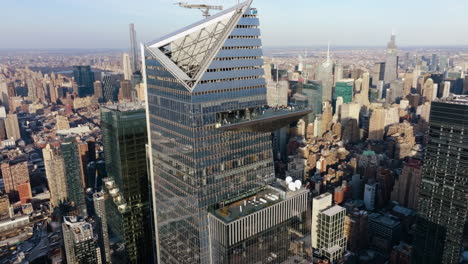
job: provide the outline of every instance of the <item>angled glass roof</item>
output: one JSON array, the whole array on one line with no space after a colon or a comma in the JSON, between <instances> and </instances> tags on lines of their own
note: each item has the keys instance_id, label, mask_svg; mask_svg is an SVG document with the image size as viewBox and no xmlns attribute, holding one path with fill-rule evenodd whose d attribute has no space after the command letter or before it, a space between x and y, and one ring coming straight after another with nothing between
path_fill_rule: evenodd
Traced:
<instances>
[{"instance_id":1,"label":"angled glass roof","mask_svg":"<svg viewBox=\"0 0 468 264\"><path fill-rule=\"evenodd\" d=\"M176 75L191 87L198 82L202 75L235 27L245 11L251 5L251 0L249 0L231 8L193 24L180 30L149 43L148 47L160 57L164 56L165 63L167 67L173 68L178 68Z\"/></svg>"}]
</instances>

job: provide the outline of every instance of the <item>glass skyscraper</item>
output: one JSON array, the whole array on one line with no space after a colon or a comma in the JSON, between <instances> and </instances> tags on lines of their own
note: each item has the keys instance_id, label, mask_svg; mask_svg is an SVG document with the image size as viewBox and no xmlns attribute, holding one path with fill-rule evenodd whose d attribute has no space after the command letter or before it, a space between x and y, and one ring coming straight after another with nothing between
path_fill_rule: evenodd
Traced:
<instances>
[{"instance_id":1,"label":"glass skyscraper","mask_svg":"<svg viewBox=\"0 0 468 264\"><path fill-rule=\"evenodd\" d=\"M429 126L429 137L423 169L419 195L417 226L413 254L413 263L420 264L444 263L445 264L458 263L462 252L462 245L464 230L468 217L468 204L466 198L468 194L468 97L463 96L432 102Z\"/></svg>"},{"instance_id":2,"label":"glass skyscraper","mask_svg":"<svg viewBox=\"0 0 468 264\"><path fill-rule=\"evenodd\" d=\"M78 87L78 93L80 97L83 97L88 96L94 94L93 88L93 84L95 80L94 75L94 74L91 70L91 66L73 66L73 71L74 81L77 83Z\"/></svg>"},{"instance_id":3,"label":"glass skyscraper","mask_svg":"<svg viewBox=\"0 0 468 264\"><path fill-rule=\"evenodd\" d=\"M119 263L151 263L152 259L152 237L149 207L149 193L146 152L147 132L145 110L141 104L137 103L108 105L101 108L101 126L103 134L103 140L107 178L103 179L106 196L106 210L108 227L112 237L125 245L125 259L121 259Z\"/></svg>"},{"instance_id":4,"label":"glass skyscraper","mask_svg":"<svg viewBox=\"0 0 468 264\"><path fill-rule=\"evenodd\" d=\"M63 158L65 165L65 171L67 191L67 196L70 202L72 202L80 211L85 212L85 197L84 188L80 174L81 170L79 158L78 149L77 143L75 137L70 136L64 138L61 144L60 148Z\"/></svg>"},{"instance_id":5,"label":"glass skyscraper","mask_svg":"<svg viewBox=\"0 0 468 264\"><path fill-rule=\"evenodd\" d=\"M267 130L271 131L295 118L294 114L282 111L272 112L263 108L267 103L259 25L256 9L250 7L251 1L246 1L222 12L142 46L144 61L143 69L147 88L147 116L149 124L150 153L159 263L211 263L209 239L208 214L238 199L254 195L274 179L271 135ZM273 118L275 122L264 122ZM274 116L284 114L283 118Z\"/></svg>"}]
</instances>

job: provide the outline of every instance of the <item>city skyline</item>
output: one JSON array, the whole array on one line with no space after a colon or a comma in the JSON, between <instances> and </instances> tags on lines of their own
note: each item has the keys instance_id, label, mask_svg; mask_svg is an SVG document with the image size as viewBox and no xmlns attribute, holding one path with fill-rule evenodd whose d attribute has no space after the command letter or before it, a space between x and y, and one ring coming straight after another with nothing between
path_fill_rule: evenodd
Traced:
<instances>
[{"instance_id":1,"label":"city skyline","mask_svg":"<svg viewBox=\"0 0 468 264\"><path fill-rule=\"evenodd\" d=\"M374 3L368 0L313 2L298 0L289 5L276 1L256 0L252 5L262 11L258 14L262 20L262 34L265 47L304 46L323 46L329 41L335 46L370 46L383 47L392 31L395 30L399 46L468 46L468 36L458 33L457 28L467 28L468 22L462 15L468 11L468 3L458 0L448 0L442 8L435 0L403 2L399 0L388 3ZM112 48L119 49L128 48L128 23L134 23L137 33L138 42L149 42L154 35L164 35L176 29L187 25L202 18L200 11L183 9L175 4L176 0L141 1L136 5L122 1L110 4L109 0L92 3L88 0L72 1L49 0L41 3L26 0L7 3L3 5L5 21L10 21L0 25L0 32L8 37L0 43L0 49L93 48ZM238 2L235 0L189 1L189 2L221 5L226 9ZM441 15L445 19L435 19ZM15 16L21 12L23 16ZM49 2L54 5L50 7Z\"/></svg>"}]
</instances>

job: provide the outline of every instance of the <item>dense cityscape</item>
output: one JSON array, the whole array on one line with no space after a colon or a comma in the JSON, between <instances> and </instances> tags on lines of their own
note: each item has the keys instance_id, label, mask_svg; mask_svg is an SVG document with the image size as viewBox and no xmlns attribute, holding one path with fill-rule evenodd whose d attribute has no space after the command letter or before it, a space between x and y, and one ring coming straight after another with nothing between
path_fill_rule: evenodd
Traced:
<instances>
[{"instance_id":1,"label":"dense cityscape","mask_svg":"<svg viewBox=\"0 0 468 264\"><path fill-rule=\"evenodd\" d=\"M397 34L388 31L388 42L379 47L341 47L332 45L317 47L263 47L259 17L267 16L250 0L216 12L217 6L179 4L182 8L201 9L204 19L150 42L138 43L134 24L129 24L129 48L125 50L84 49L44 50L0 50L0 263L185 263L220 263L409 264L468 263L468 47L399 47Z\"/></svg>"}]
</instances>

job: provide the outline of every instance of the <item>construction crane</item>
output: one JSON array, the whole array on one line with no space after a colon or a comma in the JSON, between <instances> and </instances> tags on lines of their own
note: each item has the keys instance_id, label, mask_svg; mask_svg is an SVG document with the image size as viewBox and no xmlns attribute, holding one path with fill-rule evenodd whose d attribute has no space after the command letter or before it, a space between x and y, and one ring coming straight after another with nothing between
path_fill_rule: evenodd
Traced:
<instances>
[{"instance_id":1,"label":"construction crane","mask_svg":"<svg viewBox=\"0 0 468 264\"><path fill-rule=\"evenodd\" d=\"M199 9L202 13L202 15L206 18L210 16L209 11L210 10L221 10L224 8L221 6L214 6L202 4L191 4L180 2L179 3L175 3L177 4L181 7L191 9Z\"/></svg>"}]
</instances>

